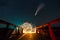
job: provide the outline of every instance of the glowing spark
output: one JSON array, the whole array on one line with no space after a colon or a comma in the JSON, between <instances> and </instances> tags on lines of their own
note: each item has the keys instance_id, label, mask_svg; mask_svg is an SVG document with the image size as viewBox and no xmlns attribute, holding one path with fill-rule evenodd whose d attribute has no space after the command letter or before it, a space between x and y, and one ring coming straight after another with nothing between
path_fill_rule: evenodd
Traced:
<instances>
[{"instance_id":1,"label":"glowing spark","mask_svg":"<svg viewBox=\"0 0 60 40\"><path fill-rule=\"evenodd\" d=\"M45 5L43 3L39 5L35 13L35 17L36 16L40 9L41 10Z\"/></svg>"}]
</instances>

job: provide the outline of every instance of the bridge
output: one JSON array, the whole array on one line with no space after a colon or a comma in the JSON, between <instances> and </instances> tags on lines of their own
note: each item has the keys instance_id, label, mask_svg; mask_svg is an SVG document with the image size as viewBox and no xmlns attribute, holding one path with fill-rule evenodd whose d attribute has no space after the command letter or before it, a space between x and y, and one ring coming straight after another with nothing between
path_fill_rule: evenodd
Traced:
<instances>
[{"instance_id":1,"label":"bridge","mask_svg":"<svg viewBox=\"0 0 60 40\"><path fill-rule=\"evenodd\" d=\"M19 31L19 27L14 24L11 24L12 23L6 22L6 21L0 20L0 24L3 24L4 26L7 26L3 28L0 28L0 40L60 40L58 37L55 36L54 32L57 28L54 29L52 27L52 25L57 23L60 22L60 18L57 19L41 25L41 26L38 26L36 27L36 33L35 34L32 34L32 36L31 36L31 34L29 34L31 37L27 37L28 35L23 36L21 39L19 39L23 35L23 32L22 31L23 31L23 29L21 31ZM10 29L10 27L13 27L13 29ZM15 30L16 28L18 28L18 30ZM41 36L43 36L41 37ZM20 27L21 28L21 27ZM59 31L60 32L60 31ZM32 36L33 36L33 37ZM32 38L31 38L32 37Z\"/></svg>"}]
</instances>

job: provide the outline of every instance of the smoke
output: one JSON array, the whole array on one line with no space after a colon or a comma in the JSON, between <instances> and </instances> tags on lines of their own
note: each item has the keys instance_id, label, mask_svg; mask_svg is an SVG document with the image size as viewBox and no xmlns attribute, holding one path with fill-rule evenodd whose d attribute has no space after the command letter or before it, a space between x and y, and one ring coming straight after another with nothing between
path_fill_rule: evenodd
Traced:
<instances>
[{"instance_id":1,"label":"smoke","mask_svg":"<svg viewBox=\"0 0 60 40\"><path fill-rule=\"evenodd\" d=\"M44 8L45 4L41 3L38 7L35 13L35 17L39 11L43 8Z\"/></svg>"}]
</instances>

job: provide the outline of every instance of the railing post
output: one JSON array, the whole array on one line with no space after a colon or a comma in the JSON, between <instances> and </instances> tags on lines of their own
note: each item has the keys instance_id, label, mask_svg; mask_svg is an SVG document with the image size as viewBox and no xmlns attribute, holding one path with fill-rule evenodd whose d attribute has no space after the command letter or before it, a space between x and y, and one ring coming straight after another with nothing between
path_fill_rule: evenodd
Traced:
<instances>
[{"instance_id":1,"label":"railing post","mask_svg":"<svg viewBox=\"0 0 60 40\"><path fill-rule=\"evenodd\" d=\"M48 25L50 36L52 40L56 40L55 36L52 29L50 24Z\"/></svg>"}]
</instances>

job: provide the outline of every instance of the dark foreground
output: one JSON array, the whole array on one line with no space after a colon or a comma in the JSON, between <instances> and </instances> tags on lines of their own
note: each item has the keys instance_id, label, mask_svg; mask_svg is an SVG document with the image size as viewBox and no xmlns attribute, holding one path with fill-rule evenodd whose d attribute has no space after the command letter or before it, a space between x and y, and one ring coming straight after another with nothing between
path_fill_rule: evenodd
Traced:
<instances>
[{"instance_id":1,"label":"dark foreground","mask_svg":"<svg viewBox=\"0 0 60 40\"><path fill-rule=\"evenodd\" d=\"M16 33L17 34L10 34L10 31L12 31L12 30L8 31L8 33L3 32L3 30L0 30L0 40L51 40L51 38L48 31L47 30L47 34L46 32L42 33L32 33L22 34L24 33L20 34ZM56 29L55 27L53 31L56 38L56 40L60 40L60 27ZM1 33L1 31L2 31L2 32ZM45 33L45 34L44 35L44 33Z\"/></svg>"},{"instance_id":2,"label":"dark foreground","mask_svg":"<svg viewBox=\"0 0 60 40\"><path fill-rule=\"evenodd\" d=\"M19 34L18 37L9 38L8 40L51 40L50 36L46 35L48 36L39 34L33 33L26 33L28 34L24 34L20 36Z\"/></svg>"}]
</instances>

